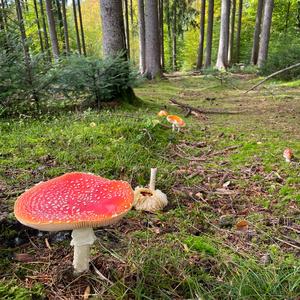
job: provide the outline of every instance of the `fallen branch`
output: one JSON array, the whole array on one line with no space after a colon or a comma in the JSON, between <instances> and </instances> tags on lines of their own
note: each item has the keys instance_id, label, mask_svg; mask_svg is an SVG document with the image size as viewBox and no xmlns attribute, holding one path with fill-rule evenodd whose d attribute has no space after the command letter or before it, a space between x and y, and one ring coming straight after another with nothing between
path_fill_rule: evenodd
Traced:
<instances>
[{"instance_id":1,"label":"fallen branch","mask_svg":"<svg viewBox=\"0 0 300 300\"><path fill-rule=\"evenodd\" d=\"M253 90L271 78L275 77L275 76L285 72L292 69L299 67L300 67L300 63L296 63L298 64L295 64L281 70L275 72L266 77L266 78L253 86L245 92L244 93L244 94L248 93L248 92Z\"/></svg>"},{"instance_id":2,"label":"fallen branch","mask_svg":"<svg viewBox=\"0 0 300 300\"><path fill-rule=\"evenodd\" d=\"M230 112L224 111L208 110L204 110L199 108L193 107L189 105L179 102L178 101L174 99L170 99L170 102L173 104L178 106L186 111L193 113L194 111L194 113L202 115L201 117L207 118L205 116L205 114L238 114L243 112L235 111L228 111ZM191 113L187 114L188 115Z\"/></svg>"}]
</instances>

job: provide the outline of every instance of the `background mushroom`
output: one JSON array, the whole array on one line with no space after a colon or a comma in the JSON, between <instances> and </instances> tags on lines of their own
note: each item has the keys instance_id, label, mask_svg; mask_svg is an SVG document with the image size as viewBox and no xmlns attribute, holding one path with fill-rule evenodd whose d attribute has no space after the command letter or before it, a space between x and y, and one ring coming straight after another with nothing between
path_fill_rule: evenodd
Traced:
<instances>
[{"instance_id":1,"label":"background mushroom","mask_svg":"<svg viewBox=\"0 0 300 300\"><path fill-rule=\"evenodd\" d=\"M136 210L140 210L152 212L163 209L168 203L167 197L164 193L157 189L155 191L156 176L157 172L157 168L151 168L151 172L150 179L149 188L141 187L137 187L134 192L134 206Z\"/></svg>"},{"instance_id":2,"label":"background mushroom","mask_svg":"<svg viewBox=\"0 0 300 300\"><path fill-rule=\"evenodd\" d=\"M172 130L175 131L176 127L179 132L180 130L180 128L185 126L186 124L183 119L176 115L168 115L167 117L167 121L171 123L172 125Z\"/></svg>"},{"instance_id":3,"label":"background mushroom","mask_svg":"<svg viewBox=\"0 0 300 300\"><path fill-rule=\"evenodd\" d=\"M285 158L286 162L291 162L291 161L293 157L293 153L291 149L290 148L286 148L283 153L283 157Z\"/></svg>"},{"instance_id":4,"label":"background mushroom","mask_svg":"<svg viewBox=\"0 0 300 300\"><path fill-rule=\"evenodd\" d=\"M162 111L159 111L157 115L160 117L168 116L168 112L164 110L160 110Z\"/></svg>"},{"instance_id":5,"label":"background mushroom","mask_svg":"<svg viewBox=\"0 0 300 300\"><path fill-rule=\"evenodd\" d=\"M110 180L91 174L75 172L63 175L45 182L39 183L21 195L15 202L14 212L17 219L24 225L43 231L49 231L72 230L72 238L71 245L74 246L74 256L73 265L76 273L88 270L89 264L90 247L96 239L92 228L104 226L115 223L123 217L131 208L134 200L132 188L126 181Z\"/></svg>"}]
</instances>

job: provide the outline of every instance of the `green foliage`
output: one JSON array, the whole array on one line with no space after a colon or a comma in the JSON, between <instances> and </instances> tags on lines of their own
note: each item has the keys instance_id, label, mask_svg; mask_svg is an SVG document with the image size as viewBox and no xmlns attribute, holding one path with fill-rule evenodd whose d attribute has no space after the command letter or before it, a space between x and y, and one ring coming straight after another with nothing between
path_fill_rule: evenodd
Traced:
<instances>
[{"instance_id":1,"label":"green foliage","mask_svg":"<svg viewBox=\"0 0 300 300\"><path fill-rule=\"evenodd\" d=\"M41 284L37 284L32 287L29 289L22 287L18 286L16 282L15 281L11 281L9 282L0 282L0 298L4 300L17 300L44 299L45 295L44 296L43 288Z\"/></svg>"},{"instance_id":2,"label":"green foliage","mask_svg":"<svg viewBox=\"0 0 300 300\"><path fill-rule=\"evenodd\" d=\"M62 93L68 97L84 97L94 100L99 107L100 102L112 100L121 100L125 99L124 95L130 90L137 81L138 74L121 55L114 58L110 57L111 58L100 59L92 57L87 57L75 55L62 59L53 71L54 77L56 78L54 87L56 93Z\"/></svg>"},{"instance_id":3,"label":"green foliage","mask_svg":"<svg viewBox=\"0 0 300 300\"><path fill-rule=\"evenodd\" d=\"M276 43L275 42L269 52L269 57L265 65L262 67L261 72L262 75L268 75L272 73L297 63L300 61L300 52L299 33L295 36L280 37ZM276 77L283 80L290 80L294 78L299 78L300 74L300 69L299 67L283 73Z\"/></svg>"},{"instance_id":4,"label":"green foliage","mask_svg":"<svg viewBox=\"0 0 300 300\"><path fill-rule=\"evenodd\" d=\"M194 250L198 252L202 252L211 255L216 255L217 253L217 249L211 244L210 240L204 237L198 236L189 236L189 237L184 240L186 241L184 241L191 250Z\"/></svg>"}]
</instances>

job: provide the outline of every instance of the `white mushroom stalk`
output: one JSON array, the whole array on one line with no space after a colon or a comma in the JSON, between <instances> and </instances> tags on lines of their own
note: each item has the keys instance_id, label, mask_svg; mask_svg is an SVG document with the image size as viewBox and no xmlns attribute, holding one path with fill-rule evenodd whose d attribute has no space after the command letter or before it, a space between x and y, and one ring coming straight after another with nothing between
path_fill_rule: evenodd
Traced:
<instances>
[{"instance_id":1,"label":"white mushroom stalk","mask_svg":"<svg viewBox=\"0 0 300 300\"><path fill-rule=\"evenodd\" d=\"M134 206L136 210L146 211L153 212L163 209L168 203L167 197L164 193L157 189L155 191L157 168L151 168L151 172L150 179L149 188L141 187L137 187L134 192Z\"/></svg>"},{"instance_id":2,"label":"white mushroom stalk","mask_svg":"<svg viewBox=\"0 0 300 300\"><path fill-rule=\"evenodd\" d=\"M74 255L73 262L74 272L77 273L81 273L88 270L89 269L90 255L90 247L95 241L97 239L94 233L93 228L81 228L79 229L75 229L72 231L72 235L71 246L74 246Z\"/></svg>"}]
</instances>

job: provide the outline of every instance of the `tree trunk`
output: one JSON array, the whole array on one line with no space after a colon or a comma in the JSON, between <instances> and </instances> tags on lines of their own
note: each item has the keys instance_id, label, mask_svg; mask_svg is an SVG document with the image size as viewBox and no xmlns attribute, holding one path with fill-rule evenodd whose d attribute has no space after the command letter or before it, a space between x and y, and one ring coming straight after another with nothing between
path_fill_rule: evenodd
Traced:
<instances>
[{"instance_id":1,"label":"tree trunk","mask_svg":"<svg viewBox=\"0 0 300 300\"><path fill-rule=\"evenodd\" d=\"M161 57L161 67L163 71L165 67L164 47L164 9L163 0L159 0L159 17L160 35L160 45L161 47L160 51Z\"/></svg>"},{"instance_id":2,"label":"tree trunk","mask_svg":"<svg viewBox=\"0 0 300 300\"><path fill-rule=\"evenodd\" d=\"M267 59L268 53L270 34L271 27L272 21L272 16L274 5L274 0L265 0L264 10L264 14L262 26L262 30L261 34L259 50L258 59L258 67L261 68L265 63Z\"/></svg>"},{"instance_id":3,"label":"tree trunk","mask_svg":"<svg viewBox=\"0 0 300 300\"><path fill-rule=\"evenodd\" d=\"M203 66L203 57L204 41L205 23L205 8L206 0L201 0L201 5L200 24L200 35L198 51L197 63L196 68L199 70L201 70Z\"/></svg>"},{"instance_id":4,"label":"tree trunk","mask_svg":"<svg viewBox=\"0 0 300 300\"><path fill-rule=\"evenodd\" d=\"M176 12L177 14L176 8L177 4L177 0L173 0L173 8L172 6L173 14L172 31L172 67L173 71L176 71L177 69L177 25L177 17Z\"/></svg>"},{"instance_id":5,"label":"tree trunk","mask_svg":"<svg viewBox=\"0 0 300 300\"><path fill-rule=\"evenodd\" d=\"M73 14L74 21L75 27L76 39L77 47L79 54L82 54L81 47L80 37L79 32L77 16L77 12L75 0L72 0Z\"/></svg>"},{"instance_id":6,"label":"tree trunk","mask_svg":"<svg viewBox=\"0 0 300 300\"><path fill-rule=\"evenodd\" d=\"M287 8L285 20L285 30L287 33L289 23L290 13L291 1L288 1L287 6Z\"/></svg>"},{"instance_id":7,"label":"tree trunk","mask_svg":"<svg viewBox=\"0 0 300 300\"><path fill-rule=\"evenodd\" d=\"M124 0L125 17L125 31L126 41L127 55L129 59L130 57L130 38L129 21L129 17L128 4L128 0Z\"/></svg>"},{"instance_id":8,"label":"tree trunk","mask_svg":"<svg viewBox=\"0 0 300 300\"><path fill-rule=\"evenodd\" d=\"M230 33L229 40L228 57L228 63L231 64L232 64L232 62L234 54L234 42L235 24L236 4L236 0L232 0L231 11L231 16Z\"/></svg>"},{"instance_id":9,"label":"tree trunk","mask_svg":"<svg viewBox=\"0 0 300 300\"><path fill-rule=\"evenodd\" d=\"M237 28L236 39L236 50L235 59L238 64L240 61L240 50L241 32L242 20L243 4L243 0L239 0L238 20Z\"/></svg>"},{"instance_id":10,"label":"tree trunk","mask_svg":"<svg viewBox=\"0 0 300 300\"><path fill-rule=\"evenodd\" d=\"M169 66L172 66L172 39L171 28L170 11L170 5L169 1L171 0L166 0L166 14L167 24L168 40L168 44L169 62Z\"/></svg>"},{"instance_id":11,"label":"tree trunk","mask_svg":"<svg viewBox=\"0 0 300 300\"><path fill-rule=\"evenodd\" d=\"M55 21L52 9L52 5L51 0L45 0L46 6L46 10L48 22L48 26L49 30L51 43L52 47L52 53L55 60L57 60L59 57L59 50L57 36L55 24Z\"/></svg>"},{"instance_id":12,"label":"tree trunk","mask_svg":"<svg viewBox=\"0 0 300 300\"><path fill-rule=\"evenodd\" d=\"M66 11L66 0L62 0L62 10L63 22L64 34L65 48L65 52L67 55L70 51L69 38L68 27Z\"/></svg>"},{"instance_id":13,"label":"tree trunk","mask_svg":"<svg viewBox=\"0 0 300 300\"><path fill-rule=\"evenodd\" d=\"M40 44L41 52L44 52L44 48L42 36L40 24L39 20L39 16L38 11L37 4L36 0L33 0L35 14L37 27L38 29L38 35Z\"/></svg>"},{"instance_id":14,"label":"tree trunk","mask_svg":"<svg viewBox=\"0 0 300 300\"><path fill-rule=\"evenodd\" d=\"M138 11L139 31L139 38L140 60L139 58L140 64L140 70L141 74L144 74L146 65L145 64L145 25L144 6L144 0L138 0Z\"/></svg>"},{"instance_id":15,"label":"tree trunk","mask_svg":"<svg viewBox=\"0 0 300 300\"><path fill-rule=\"evenodd\" d=\"M219 45L217 61L216 66L218 70L226 69L228 66L228 52L229 32L230 8L230 0L222 0L221 11L221 23L220 34Z\"/></svg>"},{"instance_id":16,"label":"tree trunk","mask_svg":"<svg viewBox=\"0 0 300 300\"><path fill-rule=\"evenodd\" d=\"M15 0L16 10L19 27L21 35L21 40L23 48L24 54L24 59L27 76L26 80L28 84L31 88L33 98L36 102L37 104L38 100L38 97L34 88L33 83L33 76L32 72L31 59L27 42L27 38L25 29L24 22L20 0Z\"/></svg>"},{"instance_id":17,"label":"tree trunk","mask_svg":"<svg viewBox=\"0 0 300 300\"><path fill-rule=\"evenodd\" d=\"M41 0L39 1L40 7L41 15L43 31L45 45L45 49L47 52L48 58L50 62L51 60L51 54L50 49L48 36L46 22L45 17L43 4L43 0Z\"/></svg>"},{"instance_id":18,"label":"tree trunk","mask_svg":"<svg viewBox=\"0 0 300 300\"><path fill-rule=\"evenodd\" d=\"M207 26L206 49L205 68L207 68L211 66L211 56L212 50L213 32L213 28L214 10L214 0L208 0L208 17Z\"/></svg>"},{"instance_id":19,"label":"tree trunk","mask_svg":"<svg viewBox=\"0 0 300 300\"><path fill-rule=\"evenodd\" d=\"M145 3L145 30L146 52L146 69L145 73L148 79L153 79L156 77L161 75L160 54L160 42L159 33L158 10L158 4L157 0L153 0L151 1L147 0Z\"/></svg>"},{"instance_id":20,"label":"tree trunk","mask_svg":"<svg viewBox=\"0 0 300 300\"><path fill-rule=\"evenodd\" d=\"M81 35L82 48L84 56L86 56L86 50L85 39L83 25L82 17L81 8L80 0L77 0L78 8L79 20Z\"/></svg>"},{"instance_id":21,"label":"tree trunk","mask_svg":"<svg viewBox=\"0 0 300 300\"><path fill-rule=\"evenodd\" d=\"M64 45L65 45L63 30L63 21L61 9L60 0L57 0L55 1L57 10L57 16L59 28L59 32L61 39L62 40Z\"/></svg>"},{"instance_id":22,"label":"tree trunk","mask_svg":"<svg viewBox=\"0 0 300 300\"><path fill-rule=\"evenodd\" d=\"M259 48L259 39L261 31L261 27L262 17L263 10L264 0L258 0L257 12L256 16L256 20L254 33L252 51L251 58L251 62L254 66L255 65L257 64Z\"/></svg>"},{"instance_id":23,"label":"tree trunk","mask_svg":"<svg viewBox=\"0 0 300 300\"><path fill-rule=\"evenodd\" d=\"M3 0L1 0L0 5L0 30L5 30L4 15L4 9L5 9Z\"/></svg>"},{"instance_id":24,"label":"tree trunk","mask_svg":"<svg viewBox=\"0 0 300 300\"><path fill-rule=\"evenodd\" d=\"M103 52L104 56L117 55L121 52L125 52L126 50L125 34L122 7L122 2L119 0L100 0L101 15L102 23L102 28L103 34L102 32L103 44Z\"/></svg>"}]
</instances>

